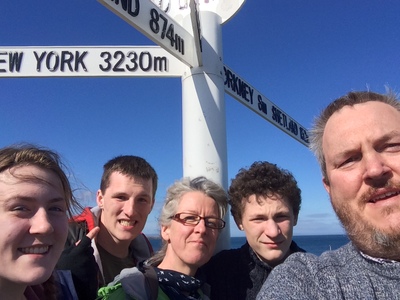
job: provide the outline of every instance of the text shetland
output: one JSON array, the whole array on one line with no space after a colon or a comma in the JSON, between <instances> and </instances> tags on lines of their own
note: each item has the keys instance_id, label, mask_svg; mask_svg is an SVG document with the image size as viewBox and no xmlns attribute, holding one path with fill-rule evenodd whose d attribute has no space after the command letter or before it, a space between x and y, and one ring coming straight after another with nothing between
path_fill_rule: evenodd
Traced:
<instances>
[{"instance_id":1,"label":"text shetland","mask_svg":"<svg viewBox=\"0 0 400 300\"><path fill-rule=\"evenodd\" d=\"M302 143L308 147L309 141L307 130L285 113L244 80L242 79L230 69L226 66L224 66L224 81L225 91L233 97L241 102L258 114Z\"/></svg>"}]
</instances>

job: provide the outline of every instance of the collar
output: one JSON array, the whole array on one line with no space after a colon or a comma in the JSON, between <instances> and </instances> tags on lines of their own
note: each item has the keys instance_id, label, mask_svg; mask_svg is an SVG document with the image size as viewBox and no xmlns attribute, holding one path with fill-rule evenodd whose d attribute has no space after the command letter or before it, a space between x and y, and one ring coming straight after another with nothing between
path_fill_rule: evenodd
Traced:
<instances>
[{"instance_id":1,"label":"collar","mask_svg":"<svg viewBox=\"0 0 400 300\"><path fill-rule=\"evenodd\" d=\"M366 254L361 251L359 251L360 255L366 259L369 260L373 261L380 264L389 263L399 263L396 261L388 259L380 258L373 257Z\"/></svg>"}]
</instances>

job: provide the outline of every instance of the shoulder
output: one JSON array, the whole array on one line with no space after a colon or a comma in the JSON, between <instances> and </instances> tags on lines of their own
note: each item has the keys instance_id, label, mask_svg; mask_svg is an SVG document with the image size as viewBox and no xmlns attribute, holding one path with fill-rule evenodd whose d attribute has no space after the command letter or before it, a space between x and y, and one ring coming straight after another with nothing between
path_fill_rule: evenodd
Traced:
<instances>
[{"instance_id":1,"label":"shoulder","mask_svg":"<svg viewBox=\"0 0 400 300\"><path fill-rule=\"evenodd\" d=\"M349 243L336 250L331 251L327 251L323 253L319 256L309 253L302 252L298 252L294 253L287 258L284 263L274 268L280 270L280 269L297 268L307 268L310 273L319 272L325 269L337 268L341 268L349 266L349 262L353 261L354 258L359 257L358 251L356 251L351 243Z\"/></svg>"},{"instance_id":2,"label":"shoulder","mask_svg":"<svg viewBox=\"0 0 400 300\"><path fill-rule=\"evenodd\" d=\"M110 283L105 287L101 288L98 293L100 298L104 300L111 299L125 299L125 296L129 296L133 299L149 299L146 286L145 278L142 272L138 268L135 267L123 269L119 275L115 277L114 281Z\"/></svg>"},{"instance_id":3,"label":"shoulder","mask_svg":"<svg viewBox=\"0 0 400 300\"><path fill-rule=\"evenodd\" d=\"M153 249L147 237L142 233L141 233L131 242L130 246L131 252L136 261L140 261L147 260L153 253Z\"/></svg>"},{"instance_id":4,"label":"shoulder","mask_svg":"<svg viewBox=\"0 0 400 300\"><path fill-rule=\"evenodd\" d=\"M241 252L241 248L237 248L239 249L234 249L224 250L220 251L220 252L213 256L211 260L216 261L228 261L240 257L242 250Z\"/></svg>"},{"instance_id":5,"label":"shoulder","mask_svg":"<svg viewBox=\"0 0 400 300\"><path fill-rule=\"evenodd\" d=\"M353 260L359 255L350 243L334 251L328 251L319 256L309 253L304 253L300 252L294 253L287 258L285 262L275 267L265 282L259 294L260 299L293 299L293 295L300 296L300 298L317 298L322 296L318 293L323 289L327 293L331 292L337 285L337 278L338 274L347 274L349 277L353 266Z\"/></svg>"},{"instance_id":6,"label":"shoulder","mask_svg":"<svg viewBox=\"0 0 400 300\"><path fill-rule=\"evenodd\" d=\"M69 221L69 225L68 236L66 246L69 246L80 240L92 229L97 225L97 217L93 211L96 211L96 206L95 208L85 207L82 213L73 217Z\"/></svg>"},{"instance_id":7,"label":"shoulder","mask_svg":"<svg viewBox=\"0 0 400 300\"><path fill-rule=\"evenodd\" d=\"M151 299L151 291L149 290L149 286L146 280L146 276L136 267L131 268L123 269L119 275L119 280L126 294L130 296L135 299ZM153 270L153 267L148 267Z\"/></svg>"},{"instance_id":8,"label":"shoulder","mask_svg":"<svg viewBox=\"0 0 400 300\"><path fill-rule=\"evenodd\" d=\"M306 251L298 246L295 242L295 241L292 240L292 242L290 246L291 253L300 252L306 252Z\"/></svg>"},{"instance_id":9,"label":"shoulder","mask_svg":"<svg viewBox=\"0 0 400 300\"><path fill-rule=\"evenodd\" d=\"M238 268L242 260L240 259L241 255L240 249L232 249L228 250L223 250L213 256L205 265L201 267L202 272L204 272L208 279L217 276L219 277L221 273L229 274L230 270Z\"/></svg>"},{"instance_id":10,"label":"shoulder","mask_svg":"<svg viewBox=\"0 0 400 300\"><path fill-rule=\"evenodd\" d=\"M249 283L248 275L250 271L251 262L249 253L249 249L246 245L238 249L224 250L212 257L210 261L200 268L200 270L205 276L205 280L211 287L211 299L245 299L245 291Z\"/></svg>"},{"instance_id":11,"label":"shoulder","mask_svg":"<svg viewBox=\"0 0 400 300\"><path fill-rule=\"evenodd\" d=\"M206 265L216 265L216 266L229 264L234 262L236 264L240 262L240 258L246 255L248 255L249 251L249 248L247 243L240 248L235 249L223 250L213 256L210 260Z\"/></svg>"}]
</instances>

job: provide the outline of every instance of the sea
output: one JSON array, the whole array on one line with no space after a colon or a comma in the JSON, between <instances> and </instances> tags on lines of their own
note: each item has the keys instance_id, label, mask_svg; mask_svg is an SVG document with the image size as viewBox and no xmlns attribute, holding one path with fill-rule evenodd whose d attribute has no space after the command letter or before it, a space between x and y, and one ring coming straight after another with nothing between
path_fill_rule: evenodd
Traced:
<instances>
[{"instance_id":1,"label":"sea","mask_svg":"<svg viewBox=\"0 0 400 300\"><path fill-rule=\"evenodd\" d=\"M319 255L326 251L330 250L334 250L339 248L349 242L347 235L305 235L301 236L294 236L293 239L297 244L300 247L307 251L316 255ZM240 248L246 241L246 237L231 237L231 249ZM154 250L156 251L160 248L161 244L160 238L156 237L149 237L150 242L152 245Z\"/></svg>"}]
</instances>

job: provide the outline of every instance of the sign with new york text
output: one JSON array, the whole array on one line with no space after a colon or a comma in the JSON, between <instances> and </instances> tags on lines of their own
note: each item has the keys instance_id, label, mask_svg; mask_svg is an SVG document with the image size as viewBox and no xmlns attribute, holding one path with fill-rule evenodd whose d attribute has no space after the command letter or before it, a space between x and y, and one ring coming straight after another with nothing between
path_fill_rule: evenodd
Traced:
<instances>
[{"instance_id":1,"label":"sign with new york text","mask_svg":"<svg viewBox=\"0 0 400 300\"><path fill-rule=\"evenodd\" d=\"M157 46L143 47L131 47L125 46L103 47L95 46L91 47L59 46L53 47L0 47L0 77L136 77L181 77L184 66L177 58L162 48Z\"/></svg>"}]
</instances>

